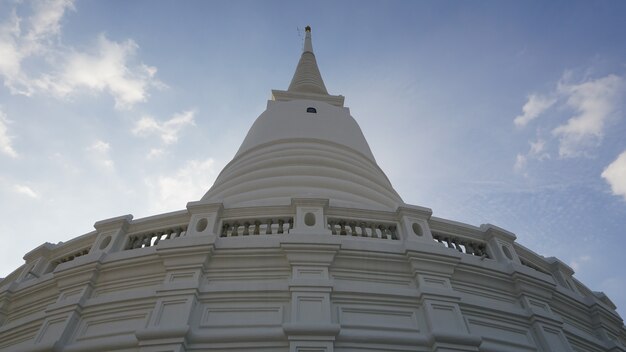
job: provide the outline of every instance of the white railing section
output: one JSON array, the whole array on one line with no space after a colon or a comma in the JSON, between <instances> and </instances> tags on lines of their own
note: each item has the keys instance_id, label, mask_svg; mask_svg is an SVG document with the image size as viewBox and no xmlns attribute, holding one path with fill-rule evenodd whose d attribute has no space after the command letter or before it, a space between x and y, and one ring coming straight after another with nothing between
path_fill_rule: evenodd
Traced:
<instances>
[{"instance_id":1,"label":"white railing section","mask_svg":"<svg viewBox=\"0 0 626 352\"><path fill-rule=\"evenodd\" d=\"M521 264L532 269L547 275L552 275L547 271L545 270L525 259L521 257L520 256L520 260Z\"/></svg>"},{"instance_id":2,"label":"white railing section","mask_svg":"<svg viewBox=\"0 0 626 352\"><path fill-rule=\"evenodd\" d=\"M223 220L221 230L220 237L230 237L254 235L288 234L293 229L294 223L294 217L273 217L271 218L242 219L230 220Z\"/></svg>"},{"instance_id":3,"label":"white railing section","mask_svg":"<svg viewBox=\"0 0 626 352\"><path fill-rule=\"evenodd\" d=\"M334 218L329 218L327 226L332 235L363 237L394 240L398 240L397 226L395 224L372 221L355 220Z\"/></svg>"},{"instance_id":4,"label":"white railing section","mask_svg":"<svg viewBox=\"0 0 626 352\"><path fill-rule=\"evenodd\" d=\"M55 271L53 270L60 264L71 261L81 256L87 255L92 247L87 247L82 249L65 256L55 259L50 262L51 264L49 269L47 272Z\"/></svg>"},{"instance_id":5,"label":"white railing section","mask_svg":"<svg viewBox=\"0 0 626 352\"><path fill-rule=\"evenodd\" d=\"M125 248L127 250L149 247L157 245L160 241L173 239L185 236L187 229L187 225L180 225L178 226L170 227L137 234L130 234L127 244Z\"/></svg>"},{"instance_id":6,"label":"white railing section","mask_svg":"<svg viewBox=\"0 0 626 352\"><path fill-rule=\"evenodd\" d=\"M443 245L448 248L453 249L465 254L468 254L485 258L490 258L487 252L486 247L487 247L486 243L454 235L437 233L433 232L432 236L435 241Z\"/></svg>"}]
</instances>

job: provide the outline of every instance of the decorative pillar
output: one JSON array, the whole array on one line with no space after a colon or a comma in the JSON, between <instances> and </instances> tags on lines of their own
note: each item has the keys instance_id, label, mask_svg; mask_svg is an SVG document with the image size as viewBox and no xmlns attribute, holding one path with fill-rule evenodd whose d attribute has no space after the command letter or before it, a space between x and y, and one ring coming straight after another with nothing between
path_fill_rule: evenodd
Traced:
<instances>
[{"instance_id":1,"label":"decorative pillar","mask_svg":"<svg viewBox=\"0 0 626 352\"><path fill-rule=\"evenodd\" d=\"M295 220L294 229L290 231L290 235L330 235L331 231L327 227L325 212L328 207L329 201L328 199L317 199L295 198L292 201L292 205L295 209Z\"/></svg>"},{"instance_id":2,"label":"decorative pillar","mask_svg":"<svg viewBox=\"0 0 626 352\"><path fill-rule=\"evenodd\" d=\"M216 203L206 204L199 202L189 202L187 205L187 209L191 216L187 229L187 236L219 235L219 231L217 228L223 207L222 203Z\"/></svg>"},{"instance_id":3,"label":"decorative pillar","mask_svg":"<svg viewBox=\"0 0 626 352\"><path fill-rule=\"evenodd\" d=\"M487 241L488 247L494 259L501 263L512 263L521 264L520 260L515 250L514 243L516 238L515 234L491 224L485 224L480 227L484 232L484 239Z\"/></svg>"},{"instance_id":4,"label":"decorative pillar","mask_svg":"<svg viewBox=\"0 0 626 352\"><path fill-rule=\"evenodd\" d=\"M136 331L135 335L138 340L139 352L185 352L187 343L187 335L191 328L189 323L195 308L198 306L198 291L203 279L203 274L213 249L217 234L207 234L206 236L192 235L179 238L174 241L162 241L156 247L156 254L161 258L166 271L165 279L160 287L155 290L156 302L146 328Z\"/></svg>"},{"instance_id":5,"label":"decorative pillar","mask_svg":"<svg viewBox=\"0 0 626 352\"><path fill-rule=\"evenodd\" d=\"M542 351L556 351L571 352L573 350L563 332L563 320L551 311L549 303L552 297L552 293L555 289L555 285L554 281L550 282L517 271L512 274L513 281L520 300L528 315L529 320L531 324L531 329Z\"/></svg>"},{"instance_id":6,"label":"decorative pillar","mask_svg":"<svg viewBox=\"0 0 626 352\"><path fill-rule=\"evenodd\" d=\"M427 325L430 343L433 351L440 352L478 352L481 341L480 337L470 335L459 306L460 294L453 289L450 280L453 273L460 260L460 253L435 245L424 248L416 243L411 245L407 242L407 258L415 276L418 288L419 299Z\"/></svg>"},{"instance_id":7,"label":"decorative pillar","mask_svg":"<svg viewBox=\"0 0 626 352\"><path fill-rule=\"evenodd\" d=\"M332 321L331 306L331 296L333 285L329 275L329 267L340 247L339 240L334 237L323 235L328 240L323 242L318 240L307 241L306 237L293 236L280 243L292 268L292 275L288 285L291 293L291 314L289 323L283 324L283 329L289 340L290 352L306 352L310 351L323 352L333 352L335 336L339 333L340 327L337 323Z\"/></svg>"},{"instance_id":8,"label":"decorative pillar","mask_svg":"<svg viewBox=\"0 0 626 352\"><path fill-rule=\"evenodd\" d=\"M80 314L87 299L91 296L99 272L101 256L80 256L72 261L59 264L54 271L54 275L59 293L59 299L54 303L45 308L46 317L33 342L33 351L61 351L68 342L75 330L80 319Z\"/></svg>"},{"instance_id":9,"label":"decorative pillar","mask_svg":"<svg viewBox=\"0 0 626 352\"><path fill-rule=\"evenodd\" d=\"M403 241L432 243L434 242L428 221L432 214L432 209L416 206L405 206L403 207L399 207L397 211L400 222L401 232Z\"/></svg>"}]
</instances>

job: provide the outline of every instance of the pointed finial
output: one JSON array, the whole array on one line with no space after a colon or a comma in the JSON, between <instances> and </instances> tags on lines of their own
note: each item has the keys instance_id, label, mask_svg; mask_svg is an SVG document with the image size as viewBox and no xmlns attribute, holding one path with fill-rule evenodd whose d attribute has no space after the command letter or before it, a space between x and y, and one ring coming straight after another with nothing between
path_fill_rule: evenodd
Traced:
<instances>
[{"instance_id":1,"label":"pointed finial","mask_svg":"<svg viewBox=\"0 0 626 352\"><path fill-rule=\"evenodd\" d=\"M305 35L302 55L299 61L288 91L293 92L300 92L322 94L328 95L327 91L318 68L313 50L311 36L311 26L305 26Z\"/></svg>"},{"instance_id":2,"label":"pointed finial","mask_svg":"<svg viewBox=\"0 0 626 352\"><path fill-rule=\"evenodd\" d=\"M313 50L311 40L311 27L307 25L305 28L305 37L303 49L303 52L309 52L313 53Z\"/></svg>"}]
</instances>

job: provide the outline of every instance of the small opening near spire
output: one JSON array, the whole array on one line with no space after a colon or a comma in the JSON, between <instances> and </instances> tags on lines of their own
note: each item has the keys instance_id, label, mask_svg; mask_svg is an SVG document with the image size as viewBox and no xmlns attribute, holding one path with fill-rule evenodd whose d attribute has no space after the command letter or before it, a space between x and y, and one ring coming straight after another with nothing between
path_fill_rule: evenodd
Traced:
<instances>
[{"instance_id":1,"label":"small opening near spire","mask_svg":"<svg viewBox=\"0 0 626 352\"><path fill-rule=\"evenodd\" d=\"M307 32L311 32L311 27L307 25L305 28L306 33Z\"/></svg>"}]
</instances>

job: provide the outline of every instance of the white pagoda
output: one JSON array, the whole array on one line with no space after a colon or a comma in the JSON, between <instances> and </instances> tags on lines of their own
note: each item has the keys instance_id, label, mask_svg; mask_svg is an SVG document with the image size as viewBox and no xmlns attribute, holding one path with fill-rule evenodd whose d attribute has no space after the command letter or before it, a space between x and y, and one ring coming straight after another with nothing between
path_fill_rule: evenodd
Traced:
<instances>
[{"instance_id":1,"label":"white pagoda","mask_svg":"<svg viewBox=\"0 0 626 352\"><path fill-rule=\"evenodd\" d=\"M626 351L626 330L614 304L603 293L593 292L573 277L573 270L557 258L545 258L516 243L514 234L489 224L478 227L432 216L430 209L405 203L380 169L360 129L340 95L329 95L319 71L307 26L303 52L288 90L273 90L266 110L257 118L235 156L201 200L189 202L184 210L136 220L130 215L95 222L95 230L64 243L42 245L23 256L26 263L0 282L0 351L135 351L139 352L228 351L350 352L361 351L479 351L500 352L561 351L574 352Z\"/></svg>"}]
</instances>

